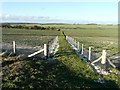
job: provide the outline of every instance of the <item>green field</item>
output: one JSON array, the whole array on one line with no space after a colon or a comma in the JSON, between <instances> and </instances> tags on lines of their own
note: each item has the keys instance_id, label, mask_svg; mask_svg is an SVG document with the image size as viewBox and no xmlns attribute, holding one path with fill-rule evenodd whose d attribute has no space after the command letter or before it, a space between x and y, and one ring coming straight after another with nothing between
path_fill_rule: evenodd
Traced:
<instances>
[{"instance_id":1,"label":"green field","mask_svg":"<svg viewBox=\"0 0 120 90\"><path fill-rule=\"evenodd\" d=\"M46 42L50 41L55 38L56 35L57 37L58 31L44 30L46 31L42 30L31 30L17 29L3 29L2 32L2 39L3 43L12 43L12 41L16 41L17 44L24 45L24 44L30 46L28 45L35 46L43 46L43 44L48 43Z\"/></svg>"},{"instance_id":2,"label":"green field","mask_svg":"<svg viewBox=\"0 0 120 90\"><path fill-rule=\"evenodd\" d=\"M116 25L89 25L85 24L87 25L83 24L77 24L79 25L75 24L26 24L26 26L34 26L35 25L47 27L49 26L50 27L55 27L63 29L96 29L94 30L99 29L110 29L108 30L113 29L111 30L116 29L119 27Z\"/></svg>"},{"instance_id":3,"label":"green field","mask_svg":"<svg viewBox=\"0 0 120 90\"><path fill-rule=\"evenodd\" d=\"M94 48L98 48L93 50L100 51L103 49L107 49L108 53L111 54L118 52L117 50L118 46L117 44L118 36L117 26L111 25L106 25L108 26L103 25L99 25L99 27L96 25L42 25L45 26L53 26L61 29L61 30L60 32L52 30L33 30L13 29L3 29L3 36L2 41L3 39L3 45L5 44L4 43L9 45L14 39L18 45L22 45L22 46L26 45L27 47L31 46L31 47L43 45L43 44L48 42L53 39L56 35L59 35L59 45L60 45L57 53L55 54L54 59L50 60L43 60L37 59L39 60L33 60L32 58L28 58L22 59L14 57L6 58L2 58L3 62L3 67L2 65L3 71L3 75L1 74L3 76L2 81L3 89L13 88L24 89L28 90L29 89L35 88L40 89L61 88L70 88L68 89L81 88L83 89L90 88L120 88L120 76L115 74L114 72L118 70L114 69L112 70L115 71L111 74L106 76L102 76L94 73L93 69L90 67L88 63L86 63L77 56L75 52L70 46L66 40L64 36L61 31L65 32L65 34L74 38L80 42L81 43L85 44L85 48L88 48L88 46L94 46ZM99 80L103 80L106 82L104 83L95 82Z\"/></svg>"},{"instance_id":4,"label":"green field","mask_svg":"<svg viewBox=\"0 0 120 90\"><path fill-rule=\"evenodd\" d=\"M67 42L62 34L63 33L59 33L59 42L60 46L58 51L55 55L55 60L48 60L42 61L38 60L34 61L32 59L18 60L15 62L11 64L10 63L4 66L3 69L3 89L11 88L26 89L30 89L35 88L40 89L61 88L67 88L71 89L78 88L86 89L91 88L118 88L120 83L119 84L118 76L114 75L116 74L112 74L109 76L100 76L95 74L90 66L79 58L74 51ZM102 84L94 81L101 79L105 81L105 85L104 83Z\"/></svg>"},{"instance_id":5,"label":"green field","mask_svg":"<svg viewBox=\"0 0 120 90\"><path fill-rule=\"evenodd\" d=\"M118 52L118 33L117 26L101 26L101 28L96 28L97 26L95 25L90 27L88 24L88 27L84 27L85 29L86 30L82 29L76 29L78 30L74 29L70 29L72 30L67 29L63 29L63 31L64 31L66 35L73 37L75 39L81 43L79 44L84 44L84 48L88 49L89 46L95 47L93 48L93 52L98 52L96 51L100 52L104 49L107 50L108 55L111 55Z\"/></svg>"}]
</instances>

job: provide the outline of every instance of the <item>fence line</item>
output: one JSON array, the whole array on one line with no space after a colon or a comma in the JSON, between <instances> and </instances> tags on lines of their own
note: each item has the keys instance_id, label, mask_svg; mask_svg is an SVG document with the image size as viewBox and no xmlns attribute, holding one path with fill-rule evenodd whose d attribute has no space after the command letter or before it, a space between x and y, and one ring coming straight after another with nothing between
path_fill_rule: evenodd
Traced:
<instances>
[{"instance_id":1,"label":"fence line","mask_svg":"<svg viewBox=\"0 0 120 90\"><path fill-rule=\"evenodd\" d=\"M71 46L82 59L86 62L90 62L90 63L96 70L97 73L107 75L108 73L109 72L105 72L102 68L100 72L100 70L98 70L98 68L95 64L95 63L101 61L100 63L102 64L100 65L106 65L107 61L113 68L117 68L116 67L107 56L107 54L106 50L102 50L102 55L97 59L91 59L92 57L92 47L89 47L89 49L87 53L89 54L87 55L83 54L86 53L84 47L84 46L82 43L80 48L80 43L78 42L74 39L72 37L66 36L66 39ZM97 67L97 70L96 68Z\"/></svg>"},{"instance_id":2,"label":"fence line","mask_svg":"<svg viewBox=\"0 0 120 90\"><path fill-rule=\"evenodd\" d=\"M27 55L27 57L32 57L43 52L43 54L46 58L50 57L50 56L55 54L59 46L58 36L56 36L54 40L51 41L51 43L44 44L44 48L35 52L31 54ZM13 41L13 47L12 45L13 49L12 47L13 51L13 55L14 54L18 53L15 51L17 50L16 43L17 42ZM0 54L3 55L5 53Z\"/></svg>"},{"instance_id":3,"label":"fence line","mask_svg":"<svg viewBox=\"0 0 120 90\"><path fill-rule=\"evenodd\" d=\"M49 45L49 50L48 48L49 52L48 56L50 56L52 53L52 55L56 53L58 46L59 48L58 36L56 36L56 37L53 41L53 43Z\"/></svg>"},{"instance_id":4,"label":"fence line","mask_svg":"<svg viewBox=\"0 0 120 90\"><path fill-rule=\"evenodd\" d=\"M44 56L47 58L50 57L50 56L55 54L57 50L57 49L59 46L58 40L58 36L56 36L56 37L53 41L51 45L50 46L48 42L48 44L44 44L44 49L38 51L30 55L28 55L28 57L31 56L33 56L42 52L44 52Z\"/></svg>"}]
</instances>

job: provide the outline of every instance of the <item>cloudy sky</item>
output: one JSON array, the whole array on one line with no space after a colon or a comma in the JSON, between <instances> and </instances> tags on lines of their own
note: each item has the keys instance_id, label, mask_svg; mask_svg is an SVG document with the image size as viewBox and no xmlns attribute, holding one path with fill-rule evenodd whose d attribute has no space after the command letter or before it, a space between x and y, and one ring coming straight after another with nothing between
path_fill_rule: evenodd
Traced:
<instances>
[{"instance_id":1,"label":"cloudy sky","mask_svg":"<svg viewBox=\"0 0 120 90\"><path fill-rule=\"evenodd\" d=\"M116 24L118 21L118 2L114 2L114 1L112 2L3 2L2 4L0 17L2 18L2 22L24 22L41 23L84 23L91 23L112 24Z\"/></svg>"}]
</instances>

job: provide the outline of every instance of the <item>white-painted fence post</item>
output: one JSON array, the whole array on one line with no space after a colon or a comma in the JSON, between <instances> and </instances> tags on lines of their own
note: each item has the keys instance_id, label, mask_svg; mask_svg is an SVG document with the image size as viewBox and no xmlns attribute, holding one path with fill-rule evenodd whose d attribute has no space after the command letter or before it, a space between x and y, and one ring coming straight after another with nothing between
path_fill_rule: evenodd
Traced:
<instances>
[{"instance_id":1,"label":"white-painted fence post","mask_svg":"<svg viewBox=\"0 0 120 90\"><path fill-rule=\"evenodd\" d=\"M91 60L91 47L89 47L89 53L88 60Z\"/></svg>"},{"instance_id":2,"label":"white-painted fence post","mask_svg":"<svg viewBox=\"0 0 120 90\"><path fill-rule=\"evenodd\" d=\"M78 50L80 50L80 46L78 41L78 47L77 45Z\"/></svg>"},{"instance_id":3,"label":"white-painted fence post","mask_svg":"<svg viewBox=\"0 0 120 90\"><path fill-rule=\"evenodd\" d=\"M82 49L81 54L83 54L83 43L82 45Z\"/></svg>"},{"instance_id":4,"label":"white-painted fence post","mask_svg":"<svg viewBox=\"0 0 120 90\"><path fill-rule=\"evenodd\" d=\"M66 36L66 40L68 40L68 36Z\"/></svg>"},{"instance_id":5,"label":"white-painted fence post","mask_svg":"<svg viewBox=\"0 0 120 90\"><path fill-rule=\"evenodd\" d=\"M14 40L13 42L13 52L15 55L16 51L16 45Z\"/></svg>"},{"instance_id":6,"label":"white-painted fence post","mask_svg":"<svg viewBox=\"0 0 120 90\"><path fill-rule=\"evenodd\" d=\"M44 44L44 56L47 57L48 55L48 49L47 44Z\"/></svg>"},{"instance_id":7,"label":"white-painted fence post","mask_svg":"<svg viewBox=\"0 0 120 90\"><path fill-rule=\"evenodd\" d=\"M105 64L106 62L106 50L103 50L102 53L102 57L101 64Z\"/></svg>"}]
</instances>

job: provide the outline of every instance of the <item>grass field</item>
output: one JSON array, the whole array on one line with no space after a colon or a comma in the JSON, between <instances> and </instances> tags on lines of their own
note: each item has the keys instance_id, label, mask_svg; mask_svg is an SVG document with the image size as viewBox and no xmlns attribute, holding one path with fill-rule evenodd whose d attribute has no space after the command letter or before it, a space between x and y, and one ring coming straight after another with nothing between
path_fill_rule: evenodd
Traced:
<instances>
[{"instance_id":1,"label":"grass field","mask_svg":"<svg viewBox=\"0 0 120 90\"><path fill-rule=\"evenodd\" d=\"M30 59L22 60L16 60L18 61L11 64L7 64L7 65L3 67L3 89L11 88L26 89L39 88L43 89L58 88L70 88L68 89L80 88L84 89L91 88L118 88L119 82L118 77L113 74L111 76L107 77L102 77L95 74L90 66L79 58L74 51L67 42L62 34L63 33L59 33L59 43L60 45L59 50L55 55L55 60L42 61L38 60L34 61ZM98 80L100 79L105 80L105 84L102 84L94 81Z\"/></svg>"},{"instance_id":2,"label":"grass field","mask_svg":"<svg viewBox=\"0 0 120 90\"><path fill-rule=\"evenodd\" d=\"M44 89L57 88L68 88L72 89L77 88L104 88L120 88L120 76L115 74L115 73L105 76L101 76L94 73L93 69L90 67L88 63L86 63L80 59L72 49L65 39L65 38L61 32L50 30L41 31L37 30L33 30L13 29L3 29L3 45L6 44L12 43L13 40L15 40L17 44L23 46L23 48L27 47L28 49L29 45L32 47L42 45L46 43L52 39L58 34L59 34L59 44L60 46L57 53L55 55L53 60L43 60L37 59L39 60L33 60L32 58L20 59L16 59L15 57L9 58L7 59L3 57L3 61L6 59L6 62L2 67L3 68L2 70L3 74L1 73L2 77L3 75L2 81L3 89L13 88L24 89L28 90L29 89L36 88L40 89L40 88ZM86 49L89 46L93 46L98 49L97 50L101 51L103 48L108 50L110 54L117 52L117 32L117 27L112 25L110 25L106 26L102 25L98 28L98 26L94 25L45 25L48 26L55 26L62 29L60 31L64 31L66 35L70 36L76 39L85 45ZM106 82L104 83L95 82L100 80L104 80Z\"/></svg>"},{"instance_id":3,"label":"grass field","mask_svg":"<svg viewBox=\"0 0 120 90\"><path fill-rule=\"evenodd\" d=\"M12 41L16 41L17 52L21 54L30 54L43 48L43 45L48 43L49 41L49 43L58 35L58 31L46 30L29 30L25 29L27 30L21 29L3 29L2 32L2 50L4 51L9 50L11 53L12 49Z\"/></svg>"},{"instance_id":4,"label":"grass field","mask_svg":"<svg viewBox=\"0 0 120 90\"><path fill-rule=\"evenodd\" d=\"M99 29L105 29L103 30L108 29L110 30L111 28L111 30L119 28L116 26L118 25L89 25L85 24L87 25L83 24L77 24L79 25L75 24L26 24L26 26L34 26L35 25L47 27L49 26L50 27L55 27L63 29L96 29L94 30Z\"/></svg>"},{"instance_id":5,"label":"grass field","mask_svg":"<svg viewBox=\"0 0 120 90\"><path fill-rule=\"evenodd\" d=\"M59 32L55 31L47 30L49 31L45 30L46 31L42 30L44 31L40 30L31 30L17 29L3 29L2 32L2 39L3 43L12 43L10 42L15 41L19 44L25 44L34 46L43 45L45 43L46 43L55 37L58 33Z\"/></svg>"},{"instance_id":6,"label":"grass field","mask_svg":"<svg viewBox=\"0 0 120 90\"><path fill-rule=\"evenodd\" d=\"M87 28L91 26L88 25L89 26L85 29L87 30L81 29L76 29L78 30L74 29L70 29L72 30L67 29L63 29L63 30L65 33L65 34L74 38L78 41L81 43L79 44L84 44L84 46L87 50L89 46L93 46L93 48L94 46L93 51L100 52L104 49L107 50L109 56L110 55L111 55L118 52L118 33L117 26L101 26L101 28L95 28L98 27L94 25L93 27L92 25L91 28Z\"/></svg>"}]
</instances>

